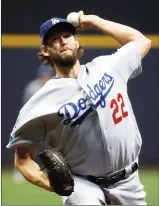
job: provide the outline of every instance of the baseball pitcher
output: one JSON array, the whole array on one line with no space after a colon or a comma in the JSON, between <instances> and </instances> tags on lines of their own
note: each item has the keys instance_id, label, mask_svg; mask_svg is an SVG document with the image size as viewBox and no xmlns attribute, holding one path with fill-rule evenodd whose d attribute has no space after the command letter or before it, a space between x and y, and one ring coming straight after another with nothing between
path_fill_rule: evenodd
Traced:
<instances>
[{"instance_id":1,"label":"baseball pitcher","mask_svg":"<svg viewBox=\"0 0 159 206\"><path fill-rule=\"evenodd\" d=\"M140 134L129 98L127 90L127 84L128 80L139 75L142 72L141 61L148 52L151 46L151 41L138 31L130 27L117 23L103 19L95 15L86 15L82 11L70 13L66 19L56 17L48 20L41 25L40 30L41 45L39 54L39 59L46 64L56 69L56 77L48 81L23 107L20 112L14 127L11 133L11 137L7 148L16 148L14 162L16 167L28 181L51 192L55 192L61 196L64 205L104 205L108 204L125 205L145 205L145 193L138 175L138 159L142 143ZM98 30L105 34L110 35L121 44L121 48L111 55L105 55L97 57L84 65L80 65L80 58L83 54L84 50L79 41L76 35L77 31L91 29L89 28ZM37 152L37 143L43 143L48 147L45 151ZM43 168L43 170L33 159L37 153Z\"/></svg>"}]
</instances>

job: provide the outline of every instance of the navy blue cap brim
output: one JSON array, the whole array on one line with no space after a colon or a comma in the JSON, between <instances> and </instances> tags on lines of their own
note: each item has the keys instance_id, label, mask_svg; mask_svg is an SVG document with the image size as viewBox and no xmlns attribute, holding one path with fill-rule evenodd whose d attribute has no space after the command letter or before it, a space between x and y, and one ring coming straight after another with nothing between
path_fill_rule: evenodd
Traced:
<instances>
[{"instance_id":1,"label":"navy blue cap brim","mask_svg":"<svg viewBox=\"0 0 159 206\"><path fill-rule=\"evenodd\" d=\"M73 35L76 34L76 29L73 24L63 21L65 22L59 22L54 25L51 26L46 33L43 39L43 43L45 43L46 37L50 34L52 34L64 31L68 31L72 33Z\"/></svg>"}]
</instances>

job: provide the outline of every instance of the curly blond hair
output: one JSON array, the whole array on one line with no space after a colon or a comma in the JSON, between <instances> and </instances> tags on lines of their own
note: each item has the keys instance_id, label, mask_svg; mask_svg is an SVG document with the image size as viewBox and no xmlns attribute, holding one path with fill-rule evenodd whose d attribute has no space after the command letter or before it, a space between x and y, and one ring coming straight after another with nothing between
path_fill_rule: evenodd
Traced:
<instances>
[{"instance_id":1,"label":"curly blond hair","mask_svg":"<svg viewBox=\"0 0 159 206\"><path fill-rule=\"evenodd\" d=\"M44 56L42 52L40 50L37 55L38 55L39 60L45 65L50 66L53 68L54 66L54 64L51 60L49 56ZM79 59L83 56L84 52L84 49L82 45L81 44L77 50L77 58Z\"/></svg>"}]
</instances>

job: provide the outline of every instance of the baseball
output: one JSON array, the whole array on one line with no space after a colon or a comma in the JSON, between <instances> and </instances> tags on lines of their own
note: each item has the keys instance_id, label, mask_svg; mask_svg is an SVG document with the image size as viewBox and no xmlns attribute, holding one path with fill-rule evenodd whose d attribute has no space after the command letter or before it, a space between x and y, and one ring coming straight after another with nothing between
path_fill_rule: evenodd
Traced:
<instances>
[{"instance_id":1,"label":"baseball","mask_svg":"<svg viewBox=\"0 0 159 206\"><path fill-rule=\"evenodd\" d=\"M80 14L76 12L70 12L72 13L68 14L67 19L68 22L72 24L76 27L78 26L79 22L79 16Z\"/></svg>"}]
</instances>

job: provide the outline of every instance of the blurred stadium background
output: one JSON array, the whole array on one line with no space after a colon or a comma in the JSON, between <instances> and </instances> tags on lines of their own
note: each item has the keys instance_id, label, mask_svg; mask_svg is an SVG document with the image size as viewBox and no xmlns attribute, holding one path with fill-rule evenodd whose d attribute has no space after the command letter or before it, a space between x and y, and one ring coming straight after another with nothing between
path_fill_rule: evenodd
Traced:
<instances>
[{"instance_id":1,"label":"blurred stadium background","mask_svg":"<svg viewBox=\"0 0 159 206\"><path fill-rule=\"evenodd\" d=\"M159 16L157 2L153 1L144 2L140 1L112 1L98 0L98 4L96 1L77 1L69 0L65 1L37 0L32 1L30 0L25 1L17 0L12 1L8 0L2 0L2 120L1 147L2 155L1 159L2 167L2 205L60 205L61 201L58 196L31 185L24 180L13 168L13 159L14 151L5 149L8 142L9 135L14 124L20 108L23 103L23 97L25 88L27 84L38 77L37 70L40 64L37 57L37 53L40 45L39 30L41 23L49 18L56 16L66 17L69 12L82 10L87 14L94 13L104 18L131 26L139 30L150 37L152 41L152 49L143 61L143 73L137 78L129 82L128 91L142 136L143 140L143 145L140 157L140 168L139 173L143 184L147 193L147 201L148 205L159 205L159 134L158 130L159 114L159 22ZM83 64L98 55L109 54L117 49L119 45L109 37L103 36L95 31L88 31L81 34L79 38L85 49L85 56L81 59Z\"/></svg>"}]
</instances>

